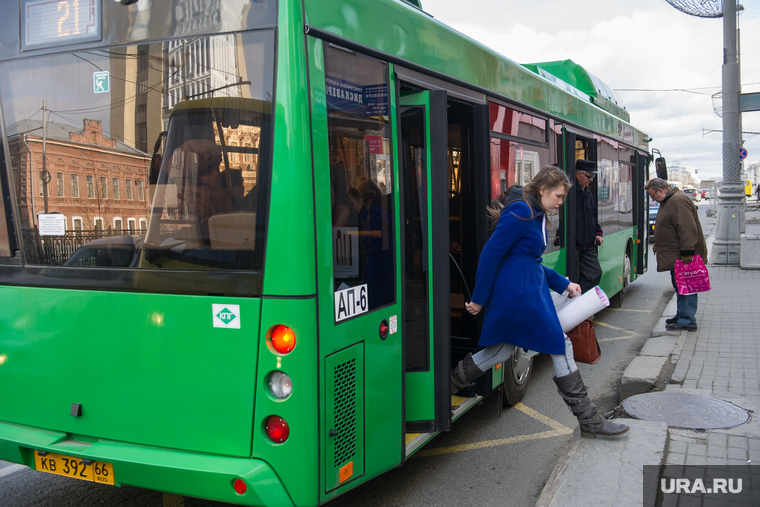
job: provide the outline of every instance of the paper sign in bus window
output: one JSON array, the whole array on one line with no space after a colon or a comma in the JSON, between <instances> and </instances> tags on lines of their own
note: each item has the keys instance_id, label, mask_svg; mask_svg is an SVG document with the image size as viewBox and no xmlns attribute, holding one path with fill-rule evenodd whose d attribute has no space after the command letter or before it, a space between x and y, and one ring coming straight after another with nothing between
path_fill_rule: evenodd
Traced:
<instances>
[{"instance_id":1,"label":"paper sign in bus window","mask_svg":"<svg viewBox=\"0 0 760 507\"><path fill-rule=\"evenodd\" d=\"M333 227L333 256L334 276L337 278L355 278L359 276L359 251L358 228L354 227Z\"/></svg>"}]
</instances>

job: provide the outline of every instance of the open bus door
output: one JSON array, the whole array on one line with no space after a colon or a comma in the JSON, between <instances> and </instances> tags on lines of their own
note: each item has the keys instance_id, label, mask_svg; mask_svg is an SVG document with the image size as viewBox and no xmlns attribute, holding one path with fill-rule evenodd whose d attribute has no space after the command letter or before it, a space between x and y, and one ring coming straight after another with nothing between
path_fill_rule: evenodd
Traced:
<instances>
[{"instance_id":1,"label":"open bus door","mask_svg":"<svg viewBox=\"0 0 760 507\"><path fill-rule=\"evenodd\" d=\"M570 280L578 280L579 276L577 263L576 259L578 255L575 246L577 237L575 214L577 203L575 188L577 184L576 178L575 163L578 159L590 160L598 163L596 141L589 137L583 137L565 126L564 132L565 150L565 172L573 186L568 194L565 205L567 230L567 245L566 274ZM589 190L598 202L598 179L596 176L588 185ZM597 220L600 218L597 211Z\"/></svg>"},{"instance_id":2,"label":"open bus door","mask_svg":"<svg viewBox=\"0 0 760 507\"><path fill-rule=\"evenodd\" d=\"M447 139L448 135L446 91L422 91L407 94L401 98L400 119L400 168L402 228L402 264L403 332L405 360L405 420L408 434L447 431L451 429L450 370L450 344L449 235ZM407 447L407 455L414 451Z\"/></svg>"}]
</instances>

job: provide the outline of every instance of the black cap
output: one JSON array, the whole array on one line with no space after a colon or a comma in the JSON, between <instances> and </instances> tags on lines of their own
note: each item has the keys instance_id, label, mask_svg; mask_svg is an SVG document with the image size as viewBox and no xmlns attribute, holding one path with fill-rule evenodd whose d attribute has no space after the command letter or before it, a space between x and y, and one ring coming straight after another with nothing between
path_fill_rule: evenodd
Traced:
<instances>
[{"instance_id":1,"label":"black cap","mask_svg":"<svg viewBox=\"0 0 760 507\"><path fill-rule=\"evenodd\" d=\"M597 168L596 162L587 160L577 160L575 164L575 169L581 171L592 174L597 174L596 166Z\"/></svg>"}]
</instances>

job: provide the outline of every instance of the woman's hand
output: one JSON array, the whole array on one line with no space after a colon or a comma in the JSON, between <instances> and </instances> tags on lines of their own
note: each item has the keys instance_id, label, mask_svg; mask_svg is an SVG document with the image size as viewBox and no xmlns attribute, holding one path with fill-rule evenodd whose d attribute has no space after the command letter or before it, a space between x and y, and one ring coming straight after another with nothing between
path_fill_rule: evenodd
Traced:
<instances>
[{"instance_id":1,"label":"woman's hand","mask_svg":"<svg viewBox=\"0 0 760 507\"><path fill-rule=\"evenodd\" d=\"M483 306L473 302L468 302L470 303L465 303L465 306L469 313L473 314L471 315L476 315L482 310Z\"/></svg>"},{"instance_id":2,"label":"woman's hand","mask_svg":"<svg viewBox=\"0 0 760 507\"><path fill-rule=\"evenodd\" d=\"M566 290L570 293L569 297L580 296L581 294L581 289L579 284L573 283L571 282L568 286Z\"/></svg>"}]
</instances>

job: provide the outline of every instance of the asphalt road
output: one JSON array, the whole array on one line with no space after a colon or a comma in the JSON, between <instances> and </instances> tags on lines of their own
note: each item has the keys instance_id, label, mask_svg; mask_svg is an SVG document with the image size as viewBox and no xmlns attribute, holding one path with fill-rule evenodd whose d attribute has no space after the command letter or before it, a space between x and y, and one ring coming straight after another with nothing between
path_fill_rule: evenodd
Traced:
<instances>
[{"instance_id":1,"label":"asphalt road","mask_svg":"<svg viewBox=\"0 0 760 507\"><path fill-rule=\"evenodd\" d=\"M522 404L505 409L500 418L490 418L480 406L466 414L455 423L452 432L440 435L402 466L328 503L333 507L376 506L433 506L440 507L470 505L534 505L577 423L557 393L552 378L553 370L550 358L537 356L531 382ZM596 365L580 364L580 370L592 398L603 412L612 410L618 403L618 384L624 370L643 345L673 294L668 273L656 273L656 261L650 251L650 270L630 286L620 309L614 297L611 307L595 315L595 327L602 351L602 357ZM19 507L46 506L203 507L220 506L224 504L128 487L120 488L78 481L33 471L0 461L0 506ZM715 220L704 216L709 204L704 201L698 204L705 234L712 230Z\"/></svg>"}]
</instances>

